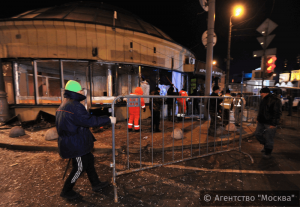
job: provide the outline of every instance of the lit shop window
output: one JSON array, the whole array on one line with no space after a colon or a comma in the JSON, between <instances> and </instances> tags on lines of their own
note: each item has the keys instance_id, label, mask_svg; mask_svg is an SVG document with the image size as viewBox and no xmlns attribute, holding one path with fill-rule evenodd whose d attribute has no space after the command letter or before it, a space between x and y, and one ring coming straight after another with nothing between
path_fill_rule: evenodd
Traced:
<instances>
[{"instance_id":1,"label":"lit shop window","mask_svg":"<svg viewBox=\"0 0 300 207\"><path fill-rule=\"evenodd\" d=\"M7 100L8 104L13 104L15 103L14 99L13 84L13 78L12 73L13 75L12 68L12 63L10 62L2 62L2 68L4 81L6 96L7 96Z\"/></svg>"},{"instance_id":2,"label":"lit shop window","mask_svg":"<svg viewBox=\"0 0 300 207\"><path fill-rule=\"evenodd\" d=\"M53 104L51 105L60 104L61 102L61 92L60 88L61 88L60 78L59 65L59 61L40 61L42 62L37 62L37 77L38 103L41 104Z\"/></svg>"},{"instance_id":3,"label":"lit shop window","mask_svg":"<svg viewBox=\"0 0 300 207\"><path fill-rule=\"evenodd\" d=\"M32 63L29 61L23 61L19 62L13 62L13 66L15 90L16 103L19 104L35 104L34 89L34 85L33 68Z\"/></svg>"}]
</instances>

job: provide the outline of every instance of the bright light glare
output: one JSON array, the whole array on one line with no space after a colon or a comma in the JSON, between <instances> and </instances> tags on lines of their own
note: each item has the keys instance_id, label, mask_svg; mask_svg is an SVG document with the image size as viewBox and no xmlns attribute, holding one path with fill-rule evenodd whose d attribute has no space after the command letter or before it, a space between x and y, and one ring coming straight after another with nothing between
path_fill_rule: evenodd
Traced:
<instances>
[{"instance_id":1,"label":"bright light glare","mask_svg":"<svg viewBox=\"0 0 300 207\"><path fill-rule=\"evenodd\" d=\"M213 65L217 64L216 63L216 61L213 61Z\"/></svg>"},{"instance_id":2,"label":"bright light glare","mask_svg":"<svg viewBox=\"0 0 300 207\"><path fill-rule=\"evenodd\" d=\"M243 11L243 7L239 6L236 6L234 9L234 16L240 16L241 15Z\"/></svg>"}]
</instances>

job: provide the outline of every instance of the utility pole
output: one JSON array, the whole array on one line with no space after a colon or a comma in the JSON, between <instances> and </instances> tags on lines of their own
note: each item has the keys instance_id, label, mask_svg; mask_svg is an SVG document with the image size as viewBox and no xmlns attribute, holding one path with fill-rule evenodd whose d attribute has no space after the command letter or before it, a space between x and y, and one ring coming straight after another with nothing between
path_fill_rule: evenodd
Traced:
<instances>
[{"instance_id":1,"label":"utility pole","mask_svg":"<svg viewBox=\"0 0 300 207\"><path fill-rule=\"evenodd\" d=\"M215 0L209 0L208 9L208 21L207 38L207 42L206 69L205 88L205 96L209 96L211 91L212 73L213 52L213 48L214 44L213 45L214 31L214 26L215 6Z\"/></svg>"}]
</instances>

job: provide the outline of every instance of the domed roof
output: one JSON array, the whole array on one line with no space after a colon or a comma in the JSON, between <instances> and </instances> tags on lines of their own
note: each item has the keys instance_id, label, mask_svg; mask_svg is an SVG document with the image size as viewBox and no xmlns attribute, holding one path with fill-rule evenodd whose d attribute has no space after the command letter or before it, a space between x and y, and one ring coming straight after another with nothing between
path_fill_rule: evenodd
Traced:
<instances>
[{"instance_id":1,"label":"domed roof","mask_svg":"<svg viewBox=\"0 0 300 207\"><path fill-rule=\"evenodd\" d=\"M132 30L152 35L174 42L169 36L156 27L142 20L138 17L130 12L120 8L100 2L88 2L76 2L68 3L58 6L27 11L19 15L12 17L14 19L38 19L61 20L81 22L88 23L104 25L113 27L114 11L117 11L117 18L115 21L115 27L125 29Z\"/></svg>"}]
</instances>

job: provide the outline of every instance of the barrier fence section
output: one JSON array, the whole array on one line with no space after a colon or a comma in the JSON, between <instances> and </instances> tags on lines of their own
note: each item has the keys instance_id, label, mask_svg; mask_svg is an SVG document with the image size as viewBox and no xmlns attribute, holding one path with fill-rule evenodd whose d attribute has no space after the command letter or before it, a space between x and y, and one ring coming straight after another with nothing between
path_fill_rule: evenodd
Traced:
<instances>
[{"instance_id":1,"label":"barrier fence section","mask_svg":"<svg viewBox=\"0 0 300 207\"><path fill-rule=\"evenodd\" d=\"M112 125L112 161L111 166L113 169L112 181L114 189L114 201L118 202L116 178L121 175L185 161L197 158L235 150L248 155L253 163L252 157L248 154L241 151L241 145L243 129L244 100L242 98L213 96L154 96L156 95L146 96L130 95L128 96L119 96L112 102L112 116L115 116L115 104L119 98L127 99L127 105L126 109L127 113L127 126L129 117L130 123L139 128L137 132L130 132L127 127L127 140L121 156L116 156L116 148L115 125ZM142 120L140 115L142 114L141 98L150 98L149 107L151 109L151 118ZM162 112L167 98L172 99L173 103L171 107L169 105L168 121L164 119L165 115L157 112L158 111ZM192 114L186 115L186 101L192 101ZM133 123L131 123L133 117L128 113L135 106L136 114ZM202 119L203 109L206 110L207 117L210 116L210 119ZM161 130L154 130L154 125L158 125L159 121ZM172 113L175 112L176 100L178 103L178 114ZM157 103L162 104L157 108ZM196 114L193 110L198 109ZM194 103L196 103L196 107L194 109ZM145 150L145 142L147 143Z\"/></svg>"}]
</instances>

